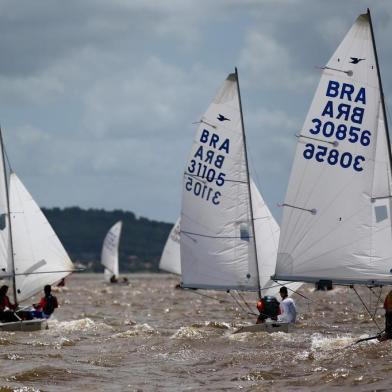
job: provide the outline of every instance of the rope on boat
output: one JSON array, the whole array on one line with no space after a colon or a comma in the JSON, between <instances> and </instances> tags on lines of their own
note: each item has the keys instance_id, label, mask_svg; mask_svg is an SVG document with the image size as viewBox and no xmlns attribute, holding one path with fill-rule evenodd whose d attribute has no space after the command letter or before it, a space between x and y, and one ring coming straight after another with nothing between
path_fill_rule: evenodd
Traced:
<instances>
[{"instance_id":1,"label":"rope on boat","mask_svg":"<svg viewBox=\"0 0 392 392\"><path fill-rule=\"evenodd\" d=\"M206 298L214 300L220 303L230 303L230 302L224 299L219 299L215 297L205 294L200 292L196 289L180 288L183 290L185 290L191 293L198 294L199 296L206 297Z\"/></svg>"},{"instance_id":2,"label":"rope on boat","mask_svg":"<svg viewBox=\"0 0 392 392\"><path fill-rule=\"evenodd\" d=\"M373 316L375 318L378 308L379 302L380 304L381 297L383 286L380 286L380 290L378 296L377 301L375 305ZM377 294L373 291L373 287L369 286L367 286L371 293L373 293L375 295Z\"/></svg>"},{"instance_id":3,"label":"rope on boat","mask_svg":"<svg viewBox=\"0 0 392 392\"><path fill-rule=\"evenodd\" d=\"M231 291L232 290L228 290L227 293L230 294L233 299L236 303L238 307L242 310L242 312L248 315L259 316L251 310L251 312L250 312L246 309L243 306L235 297Z\"/></svg>"},{"instance_id":4,"label":"rope on boat","mask_svg":"<svg viewBox=\"0 0 392 392\"><path fill-rule=\"evenodd\" d=\"M255 314L253 309L250 306L246 300L243 296L238 290L237 293L238 295L244 303L252 314Z\"/></svg>"},{"instance_id":5,"label":"rope on boat","mask_svg":"<svg viewBox=\"0 0 392 392\"><path fill-rule=\"evenodd\" d=\"M286 287L286 285L277 281L273 281L277 284L274 286L267 287L270 288L277 287L281 286L281 287L285 286L290 292L297 294L307 300L312 302L316 302L315 301L309 298L302 294L297 291L290 288L288 284ZM266 287L265 289L267 289Z\"/></svg>"},{"instance_id":6,"label":"rope on boat","mask_svg":"<svg viewBox=\"0 0 392 392\"><path fill-rule=\"evenodd\" d=\"M374 323L378 329L380 334L383 332L383 331L378 324L375 318L365 303L362 299L361 297L355 288L353 284L352 286L349 287L352 288L357 295L361 302L364 307L368 313Z\"/></svg>"}]
</instances>

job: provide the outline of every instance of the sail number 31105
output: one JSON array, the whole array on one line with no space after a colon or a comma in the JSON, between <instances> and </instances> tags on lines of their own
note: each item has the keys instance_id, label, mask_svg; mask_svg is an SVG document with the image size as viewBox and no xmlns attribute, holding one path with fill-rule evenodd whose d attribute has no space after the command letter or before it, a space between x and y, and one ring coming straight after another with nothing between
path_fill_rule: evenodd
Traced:
<instances>
[{"instance_id":1,"label":"sail number 31105","mask_svg":"<svg viewBox=\"0 0 392 392\"><path fill-rule=\"evenodd\" d=\"M188 176L185 183L185 187L188 192L192 192L194 195L199 197L207 201L211 201L215 205L220 204L220 200L221 192L217 191L214 191L214 189L198 180L194 177Z\"/></svg>"}]
</instances>

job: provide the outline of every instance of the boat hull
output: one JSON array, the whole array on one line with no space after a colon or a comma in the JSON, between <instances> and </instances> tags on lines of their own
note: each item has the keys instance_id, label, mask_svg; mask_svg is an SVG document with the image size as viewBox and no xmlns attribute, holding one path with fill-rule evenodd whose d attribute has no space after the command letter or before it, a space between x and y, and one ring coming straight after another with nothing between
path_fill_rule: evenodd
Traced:
<instances>
[{"instance_id":1,"label":"boat hull","mask_svg":"<svg viewBox=\"0 0 392 392\"><path fill-rule=\"evenodd\" d=\"M0 323L0 331L19 331L28 332L41 330L46 329L48 328L48 324L46 319L35 319L33 320L26 320L11 322L4 323Z\"/></svg>"},{"instance_id":2,"label":"boat hull","mask_svg":"<svg viewBox=\"0 0 392 392\"><path fill-rule=\"evenodd\" d=\"M235 331L234 334L239 333L250 332L254 333L255 332L265 332L269 333L278 332L283 332L287 333L292 332L293 328L293 324L289 323L271 322L273 323L264 323L244 326Z\"/></svg>"}]
</instances>

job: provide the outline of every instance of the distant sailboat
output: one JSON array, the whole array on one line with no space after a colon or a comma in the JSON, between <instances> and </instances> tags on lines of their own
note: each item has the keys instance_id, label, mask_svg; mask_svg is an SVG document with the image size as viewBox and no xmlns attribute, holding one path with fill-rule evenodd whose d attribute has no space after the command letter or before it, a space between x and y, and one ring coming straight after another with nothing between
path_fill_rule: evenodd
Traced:
<instances>
[{"instance_id":1,"label":"distant sailboat","mask_svg":"<svg viewBox=\"0 0 392 392\"><path fill-rule=\"evenodd\" d=\"M14 260L16 295L18 303L27 299L43 289L44 285L50 285L59 282L73 271L74 267L66 251L41 210L15 173L11 173L10 178L10 202L12 237L14 253Z\"/></svg>"},{"instance_id":2,"label":"distant sailboat","mask_svg":"<svg viewBox=\"0 0 392 392\"><path fill-rule=\"evenodd\" d=\"M113 283L117 283L119 276L119 264L118 255L119 243L121 235L122 225L122 221L117 221L110 229L104 239L103 244L101 258L101 263L105 268L104 275L106 281Z\"/></svg>"},{"instance_id":3,"label":"distant sailboat","mask_svg":"<svg viewBox=\"0 0 392 392\"><path fill-rule=\"evenodd\" d=\"M322 71L322 76L298 140L294 161L284 204L277 264L274 279L309 282L330 281L335 284L392 285L391 168L391 150L385 105L370 14L369 9L366 14L360 15Z\"/></svg>"},{"instance_id":4,"label":"distant sailboat","mask_svg":"<svg viewBox=\"0 0 392 392\"><path fill-rule=\"evenodd\" d=\"M228 76L222 87L204 115L197 130L184 175L180 236L181 248L181 267L183 287L222 290L244 290L257 291L260 296L277 294L280 286L269 279L275 268L279 228L249 175L237 72Z\"/></svg>"},{"instance_id":5,"label":"distant sailboat","mask_svg":"<svg viewBox=\"0 0 392 392\"><path fill-rule=\"evenodd\" d=\"M14 302L19 304L42 290L45 285L51 285L62 280L73 271L74 267L67 253L44 215L40 209L15 173L11 172L8 177L5 162L3 142L0 130L1 153L2 157L0 164L0 209L2 213L0 217L0 239L1 269L3 277L10 278ZM40 329L46 325L46 320L28 320L18 322L0 323L0 329L13 330L33 330Z\"/></svg>"},{"instance_id":6,"label":"distant sailboat","mask_svg":"<svg viewBox=\"0 0 392 392\"><path fill-rule=\"evenodd\" d=\"M164 248L162 253L159 265L159 269L168 272L179 275L181 275L180 247L180 219L179 217L170 232Z\"/></svg>"}]
</instances>

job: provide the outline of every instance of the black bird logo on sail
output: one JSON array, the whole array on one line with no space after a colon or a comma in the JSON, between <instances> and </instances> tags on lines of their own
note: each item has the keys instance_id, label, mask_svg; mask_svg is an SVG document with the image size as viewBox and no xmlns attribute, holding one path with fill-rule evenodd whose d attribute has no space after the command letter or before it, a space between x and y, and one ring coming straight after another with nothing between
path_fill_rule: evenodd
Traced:
<instances>
[{"instance_id":1,"label":"black bird logo on sail","mask_svg":"<svg viewBox=\"0 0 392 392\"><path fill-rule=\"evenodd\" d=\"M351 61L348 63L357 64L361 61L365 60L364 58L350 57Z\"/></svg>"},{"instance_id":2,"label":"black bird logo on sail","mask_svg":"<svg viewBox=\"0 0 392 392\"><path fill-rule=\"evenodd\" d=\"M225 121L230 121L230 119L221 114L218 114L218 115L217 119L222 122Z\"/></svg>"}]
</instances>

